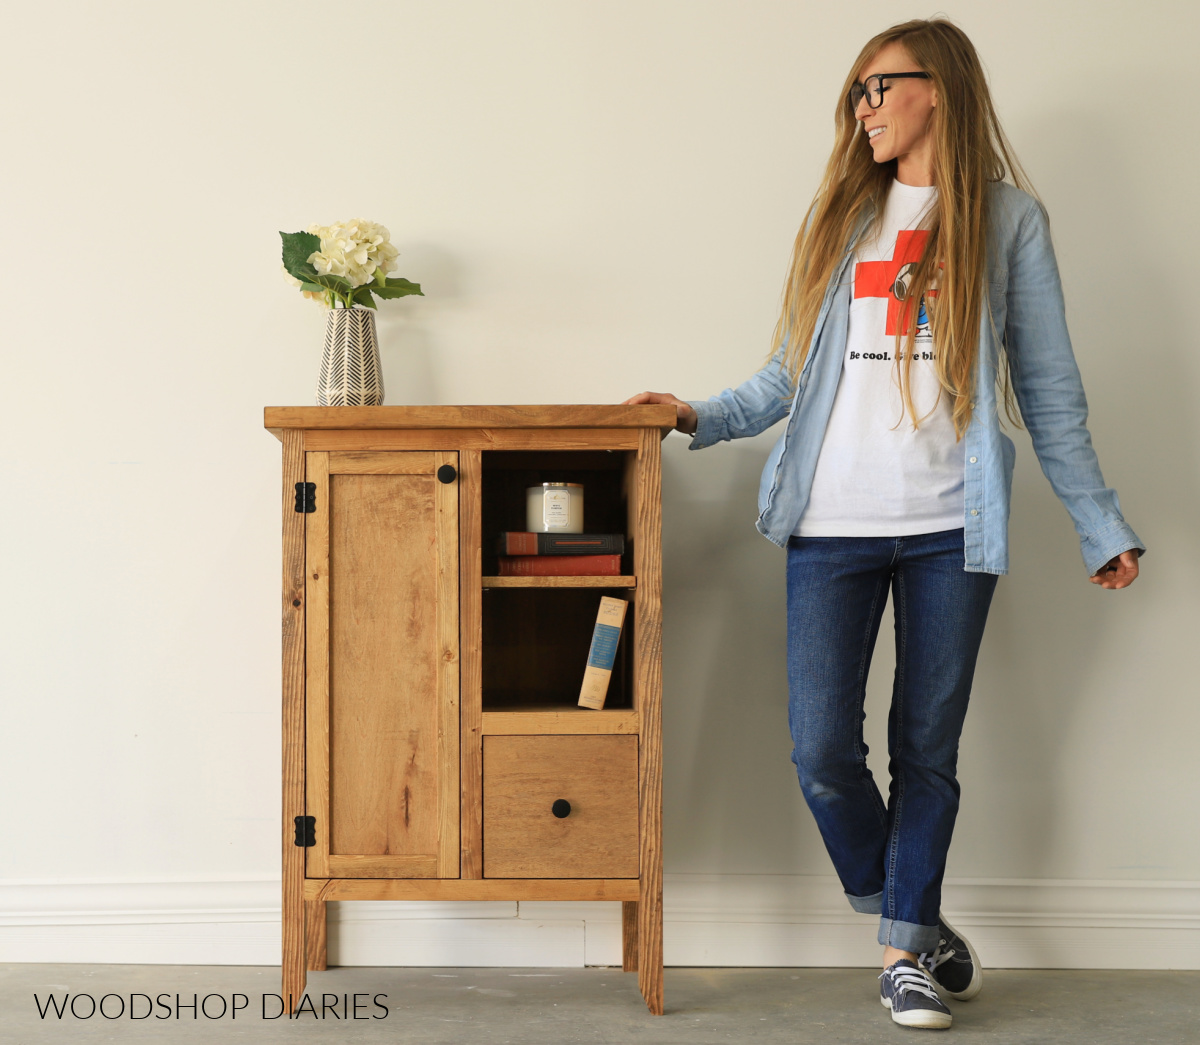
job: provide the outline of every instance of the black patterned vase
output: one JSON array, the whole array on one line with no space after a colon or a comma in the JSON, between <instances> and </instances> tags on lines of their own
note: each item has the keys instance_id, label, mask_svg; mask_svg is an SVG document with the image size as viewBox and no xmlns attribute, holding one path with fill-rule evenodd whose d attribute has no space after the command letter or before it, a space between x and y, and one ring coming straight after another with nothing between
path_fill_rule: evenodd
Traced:
<instances>
[{"instance_id":1,"label":"black patterned vase","mask_svg":"<svg viewBox=\"0 0 1200 1045\"><path fill-rule=\"evenodd\" d=\"M381 405L385 399L374 314L373 310L355 307L332 309L327 314L326 333L317 392L317 404L323 406Z\"/></svg>"}]
</instances>

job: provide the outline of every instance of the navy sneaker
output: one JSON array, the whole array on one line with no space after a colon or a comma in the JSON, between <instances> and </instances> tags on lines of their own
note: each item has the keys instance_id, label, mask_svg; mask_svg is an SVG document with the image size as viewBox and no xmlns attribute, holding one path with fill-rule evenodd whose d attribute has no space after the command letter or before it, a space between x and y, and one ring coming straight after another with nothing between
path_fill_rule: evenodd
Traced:
<instances>
[{"instance_id":1,"label":"navy sneaker","mask_svg":"<svg viewBox=\"0 0 1200 1045\"><path fill-rule=\"evenodd\" d=\"M948 995L958 1000L965 1001L975 997L982 988L982 971L977 954L971 944L952 928L939 912L939 942L934 951L920 954L919 963Z\"/></svg>"},{"instance_id":2,"label":"navy sneaker","mask_svg":"<svg viewBox=\"0 0 1200 1045\"><path fill-rule=\"evenodd\" d=\"M898 1024L908 1027L932 1029L946 1029L951 1026L952 1016L949 1010L939 997L928 975L915 963L907 959L899 959L881 973L881 1004L891 1010L892 1020Z\"/></svg>"}]
</instances>

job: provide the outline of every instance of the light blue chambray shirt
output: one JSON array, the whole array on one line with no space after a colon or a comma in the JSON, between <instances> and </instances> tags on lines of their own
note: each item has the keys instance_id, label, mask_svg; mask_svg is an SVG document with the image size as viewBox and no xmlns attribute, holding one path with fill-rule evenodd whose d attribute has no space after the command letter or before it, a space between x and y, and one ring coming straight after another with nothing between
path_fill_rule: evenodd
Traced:
<instances>
[{"instance_id":1,"label":"light blue chambray shirt","mask_svg":"<svg viewBox=\"0 0 1200 1045\"><path fill-rule=\"evenodd\" d=\"M965 435L964 532L966 571L1005 574L1009 565L1007 535L1015 447L999 426L997 380L1000 346L1006 346L1014 393L1042 469L1074 522L1088 574L1093 575L1122 550L1146 548L1122 516L1116 492L1105 485L1086 425L1087 403L1067 330L1062 289L1045 212L1035 199L1005 182L991 185L991 229L988 264L990 314L982 314L973 417ZM756 435L786 417L786 425L766 463L760 485L758 530L776 545L785 546L806 508L820 450L842 371L849 317L850 283L846 276L854 251L849 248L825 296L808 355L794 393L779 353L745 383L704 401L691 401L699 420L690 449L700 449L725 440Z\"/></svg>"}]
</instances>

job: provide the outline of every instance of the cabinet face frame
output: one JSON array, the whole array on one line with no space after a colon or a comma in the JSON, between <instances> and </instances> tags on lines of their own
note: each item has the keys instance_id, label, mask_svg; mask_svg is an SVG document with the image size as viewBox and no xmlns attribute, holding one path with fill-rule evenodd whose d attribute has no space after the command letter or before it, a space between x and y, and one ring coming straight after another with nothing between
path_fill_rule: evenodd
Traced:
<instances>
[{"instance_id":1,"label":"cabinet face frame","mask_svg":"<svg viewBox=\"0 0 1200 1045\"><path fill-rule=\"evenodd\" d=\"M459 873L459 665L458 486L435 478L439 467L458 467L458 454L444 451L306 453L306 478L316 489L316 511L307 514L306 549L307 656L306 669L306 813L316 818L316 845L306 848L307 877L368 878L457 878ZM331 616L368 609L357 589L377 583L386 588L388 578L370 576L374 558L404 577L406 557L387 524L419 527L405 537L427 540L433 552L427 583L393 590L392 618L363 624L375 642L356 647L357 630ZM410 720L407 739L387 713L410 706L407 679L397 677L398 664L409 648L415 650L405 664L428 675L435 691L431 720ZM335 477L344 477L346 514L361 510L367 519L359 541L350 543L338 534ZM330 768L334 745L350 749L353 768L340 776L351 796L339 806L338 773ZM348 852L333 852L335 832L362 841ZM339 699L331 689L346 673L345 694ZM403 598L412 604L407 618L397 615ZM363 794L377 798L367 817ZM415 632L416 644L405 649L402 638ZM421 832L409 835L410 814ZM398 853L410 840L417 851ZM337 610L339 590L346 608Z\"/></svg>"}]
</instances>

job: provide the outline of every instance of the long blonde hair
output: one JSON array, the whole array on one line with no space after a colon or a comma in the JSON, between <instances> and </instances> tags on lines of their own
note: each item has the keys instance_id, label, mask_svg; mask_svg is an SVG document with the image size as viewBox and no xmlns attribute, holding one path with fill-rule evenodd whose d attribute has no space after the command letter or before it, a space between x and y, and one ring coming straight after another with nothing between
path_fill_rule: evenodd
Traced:
<instances>
[{"instance_id":1,"label":"long blonde hair","mask_svg":"<svg viewBox=\"0 0 1200 1045\"><path fill-rule=\"evenodd\" d=\"M951 397L953 424L960 439L971 420L981 312L986 305L987 214L988 183L1010 177L1018 189L1032 191L999 123L977 53L965 33L947 19L905 21L877 35L864 46L843 87L835 113L836 142L820 186L796 238L771 354L785 346L784 364L795 382L806 360L825 293L855 236L878 230L897 165L895 160L877 164L848 99L850 89L867 63L888 44L901 43L920 70L928 72L938 100L931 117L933 179L938 191L936 204L926 222L929 231L924 254L912 277L905 302L919 303L937 281L935 296L925 299L941 388ZM911 397L910 380L918 307L901 308L907 321L897 334L896 362L903 404L915 427L920 423ZM998 375L1008 416L1017 421L1005 364Z\"/></svg>"}]
</instances>

